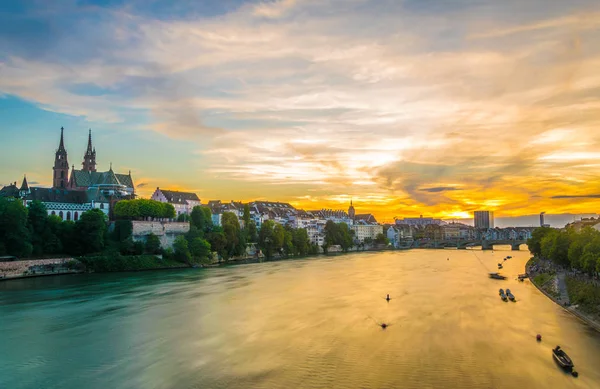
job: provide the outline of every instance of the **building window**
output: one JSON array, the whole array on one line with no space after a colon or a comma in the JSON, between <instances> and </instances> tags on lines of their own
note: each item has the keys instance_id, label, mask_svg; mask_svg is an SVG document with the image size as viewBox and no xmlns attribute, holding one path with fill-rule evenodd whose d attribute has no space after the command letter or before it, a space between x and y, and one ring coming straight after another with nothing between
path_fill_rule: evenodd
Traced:
<instances>
[{"instance_id":1,"label":"building window","mask_svg":"<svg viewBox=\"0 0 600 389\"><path fill-rule=\"evenodd\" d=\"M71 214L72 213L68 212L66 213L67 221L70 221L71 219Z\"/></svg>"},{"instance_id":2,"label":"building window","mask_svg":"<svg viewBox=\"0 0 600 389\"><path fill-rule=\"evenodd\" d=\"M64 171L61 171L61 178L64 178Z\"/></svg>"},{"instance_id":3,"label":"building window","mask_svg":"<svg viewBox=\"0 0 600 389\"><path fill-rule=\"evenodd\" d=\"M104 203L100 203L100 209L104 209Z\"/></svg>"},{"instance_id":4,"label":"building window","mask_svg":"<svg viewBox=\"0 0 600 389\"><path fill-rule=\"evenodd\" d=\"M61 210L59 213L59 218L60 216L61 220L64 220L63 212Z\"/></svg>"},{"instance_id":5,"label":"building window","mask_svg":"<svg viewBox=\"0 0 600 389\"><path fill-rule=\"evenodd\" d=\"M77 221L79 217L78 212L75 212L74 215L74 221Z\"/></svg>"},{"instance_id":6,"label":"building window","mask_svg":"<svg viewBox=\"0 0 600 389\"><path fill-rule=\"evenodd\" d=\"M51 215L55 216L56 214L54 210L53 212L52 210Z\"/></svg>"}]
</instances>

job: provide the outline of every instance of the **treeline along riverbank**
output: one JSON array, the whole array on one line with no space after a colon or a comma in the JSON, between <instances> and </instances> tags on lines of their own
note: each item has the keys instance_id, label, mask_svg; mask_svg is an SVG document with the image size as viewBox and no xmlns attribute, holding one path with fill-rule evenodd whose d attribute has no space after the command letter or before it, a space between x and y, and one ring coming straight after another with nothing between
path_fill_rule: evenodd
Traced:
<instances>
[{"instance_id":1,"label":"treeline along riverbank","mask_svg":"<svg viewBox=\"0 0 600 389\"><path fill-rule=\"evenodd\" d=\"M172 205L144 199L119 201L114 207L114 220L111 224L103 211L95 209L82 213L77 220L64 220L54 215L49 215L43 203L34 201L25 206L18 199L0 198L0 255L31 259L43 257L75 258L65 264L45 266L33 265L22 271L22 276L68 272L101 272L143 270L183 267L210 266L236 261L267 260L305 257L314 255L365 249L364 245L354 246L354 232L344 223L327 222L324 229L325 243L321 247L311 243L305 228L296 229L266 220L258 230L246 205L241 223L235 214L228 212L223 213L220 226L213 225L210 209L200 206L194 208L189 217L180 217L178 221L190 222L189 232L177 237L171 247L163 247L159 238L153 234L149 234L140 239L134 239L132 222L136 220L174 220L175 211ZM386 246L386 239L381 235L372 248L379 249ZM249 256L248 247L258 248Z\"/></svg>"},{"instance_id":2,"label":"treeline along riverbank","mask_svg":"<svg viewBox=\"0 0 600 389\"><path fill-rule=\"evenodd\" d=\"M600 232L590 227L586 227L578 231L572 228L561 230L546 228L541 228L534 230L532 237L528 242L529 248L534 257L527 265L527 270L536 286L546 293L558 303L592 324L596 328L600 330Z\"/></svg>"}]
</instances>

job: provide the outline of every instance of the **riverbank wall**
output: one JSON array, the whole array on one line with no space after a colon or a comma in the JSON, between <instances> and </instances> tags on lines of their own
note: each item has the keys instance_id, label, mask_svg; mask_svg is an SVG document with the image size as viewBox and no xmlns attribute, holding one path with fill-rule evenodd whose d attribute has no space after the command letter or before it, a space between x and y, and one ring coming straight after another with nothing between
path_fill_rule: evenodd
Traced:
<instances>
[{"instance_id":1,"label":"riverbank wall","mask_svg":"<svg viewBox=\"0 0 600 389\"><path fill-rule=\"evenodd\" d=\"M190 231L190 223L180 222L145 221L132 221L132 239L135 241L145 242L148 235L152 234L156 235L159 239L163 248L171 248L177 236L184 235Z\"/></svg>"},{"instance_id":2,"label":"riverbank wall","mask_svg":"<svg viewBox=\"0 0 600 389\"><path fill-rule=\"evenodd\" d=\"M538 290L555 303L563 309L569 313L575 316L587 324L591 327L600 332L600 322L597 321L591 318L584 313L578 311L575 307L562 304L557 297L553 296L547 292L539 285L534 281L534 275L530 271L530 266L534 260L533 258L527 262L525 266L525 270L531 282Z\"/></svg>"},{"instance_id":3,"label":"riverbank wall","mask_svg":"<svg viewBox=\"0 0 600 389\"><path fill-rule=\"evenodd\" d=\"M55 258L53 259L23 260L16 261L0 262L0 279L4 280L20 278L46 276L64 274L81 273L82 271L70 265L77 262L72 258Z\"/></svg>"}]
</instances>

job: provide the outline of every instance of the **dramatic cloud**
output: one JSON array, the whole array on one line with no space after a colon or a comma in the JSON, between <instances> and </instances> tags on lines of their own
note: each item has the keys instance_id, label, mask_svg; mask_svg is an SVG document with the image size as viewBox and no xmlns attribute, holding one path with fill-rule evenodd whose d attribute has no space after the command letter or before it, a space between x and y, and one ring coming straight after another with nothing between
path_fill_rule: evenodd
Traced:
<instances>
[{"instance_id":1,"label":"dramatic cloud","mask_svg":"<svg viewBox=\"0 0 600 389\"><path fill-rule=\"evenodd\" d=\"M163 136L195 146L196 167L171 165L172 175L152 178L153 171L144 171L144 156L136 169L145 177L141 192L162 184L197 189L212 197L230 198L277 197L303 207L344 207L352 196L355 204L387 216L428 213L454 218L487 207L507 216L540 211L571 212L597 208L596 195L582 196L578 193L595 193L600 182L597 172L600 165L600 102L600 46L600 10L596 1L558 2L509 0L505 2L394 0L282 0L245 2L228 0L153 9L136 0L112 7L78 6L68 0L46 8L34 1L22 14L0 17L0 92L37 103L42 109L77 116L125 131L144 131L147 137ZM168 166L170 157L161 156Z\"/></svg>"}]
</instances>

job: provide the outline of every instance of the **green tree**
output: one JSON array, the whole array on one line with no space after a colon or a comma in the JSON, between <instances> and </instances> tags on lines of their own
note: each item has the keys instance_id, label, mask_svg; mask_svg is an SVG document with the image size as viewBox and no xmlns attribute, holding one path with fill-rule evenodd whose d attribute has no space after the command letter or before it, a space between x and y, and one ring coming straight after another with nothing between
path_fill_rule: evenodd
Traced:
<instances>
[{"instance_id":1,"label":"green tree","mask_svg":"<svg viewBox=\"0 0 600 389\"><path fill-rule=\"evenodd\" d=\"M47 236L46 232L48 215L46 206L41 201L32 201L28 206L28 226L30 231L31 241L33 248L33 254L38 256L44 254L44 243Z\"/></svg>"},{"instance_id":2,"label":"green tree","mask_svg":"<svg viewBox=\"0 0 600 389\"><path fill-rule=\"evenodd\" d=\"M190 263L191 259L191 254L189 248L187 239L183 235L179 235L175 240L173 244L174 255L174 259L179 262L186 263Z\"/></svg>"},{"instance_id":3,"label":"green tree","mask_svg":"<svg viewBox=\"0 0 600 389\"><path fill-rule=\"evenodd\" d=\"M204 235L207 225L207 223L203 209L204 207L199 206L195 206L192 210L190 217L190 224L197 229Z\"/></svg>"},{"instance_id":4,"label":"green tree","mask_svg":"<svg viewBox=\"0 0 600 389\"><path fill-rule=\"evenodd\" d=\"M581 264L579 269L581 269L591 275L592 275L596 272L597 264L600 260L600 234L596 235L597 236L592 236L584 248L582 254L582 256L579 262Z\"/></svg>"},{"instance_id":5,"label":"green tree","mask_svg":"<svg viewBox=\"0 0 600 389\"><path fill-rule=\"evenodd\" d=\"M116 242L121 242L131 237L133 230L133 224L131 220L118 220L114 222L114 228L111 234L111 239Z\"/></svg>"},{"instance_id":6,"label":"green tree","mask_svg":"<svg viewBox=\"0 0 600 389\"><path fill-rule=\"evenodd\" d=\"M201 262L206 263L210 257L211 253L211 247L209 242L199 237L197 237L189 243L190 252L193 258L198 260Z\"/></svg>"},{"instance_id":7,"label":"green tree","mask_svg":"<svg viewBox=\"0 0 600 389\"><path fill-rule=\"evenodd\" d=\"M542 228L537 228L532 232L532 236L527 242L528 247L531 253L535 256L542 256L542 242L543 238L554 230L550 228L546 227L540 227Z\"/></svg>"},{"instance_id":8,"label":"green tree","mask_svg":"<svg viewBox=\"0 0 600 389\"><path fill-rule=\"evenodd\" d=\"M222 228L218 227L213 227L213 230L209 233L208 238L211 248L214 251L218 254L220 259L227 259L227 240Z\"/></svg>"},{"instance_id":9,"label":"green tree","mask_svg":"<svg viewBox=\"0 0 600 389\"><path fill-rule=\"evenodd\" d=\"M223 212L221 222L226 239L226 247L224 259L226 260L233 256L237 253L240 239L240 225L237 217L234 213L230 212Z\"/></svg>"},{"instance_id":10,"label":"green tree","mask_svg":"<svg viewBox=\"0 0 600 389\"><path fill-rule=\"evenodd\" d=\"M379 244L383 244L387 245L389 242L389 241L386 236L382 233L378 233L375 239L375 243Z\"/></svg>"},{"instance_id":11,"label":"green tree","mask_svg":"<svg viewBox=\"0 0 600 389\"><path fill-rule=\"evenodd\" d=\"M581 261L583 254L584 249L587 244L593 240L598 236L600 236L600 232L597 231L590 227L584 227L578 234L574 231L570 231L571 237L571 245L569 246L568 255L569 262L571 267L579 269L583 268Z\"/></svg>"},{"instance_id":12,"label":"green tree","mask_svg":"<svg viewBox=\"0 0 600 389\"><path fill-rule=\"evenodd\" d=\"M57 235L61 242L62 247L64 252L68 254L75 255L80 255L82 250L78 239L76 233L75 222L71 221L63 221L61 220L58 231Z\"/></svg>"},{"instance_id":13,"label":"green tree","mask_svg":"<svg viewBox=\"0 0 600 389\"><path fill-rule=\"evenodd\" d=\"M98 253L102 251L105 248L107 235L107 226L105 213L98 209L93 209L82 214L80 218L75 224L75 233L76 239L79 243L81 254Z\"/></svg>"},{"instance_id":14,"label":"green tree","mask_svg":"<svg viewBox=\"0 0 600 389\"><path fill-rule=\"evenodd\" d=\"M62 242L60 238L61 224L63 223L59 216L54 215L50 215L47 219L46 224L46 228L44 236L44 247L43 251L47 254L58 254L63 252L63 247Z\"/></svg>"},{"instance_id":15,"label":"green tree","mask_svg":"<svg viewBox=\"0 0 600 389\"><path fill-rule=\"evenodd\" d=\"M552 235L551 246L549 250L549 254L548 258L552 260L553 262L562 266L569 266L568 252L570 244L570 238L568 233L564 231L558 231Z\"/></svg>"},{"instance_id":16,"label":"green tree","mask_svg":"<svg viewBox=\"0 0 600 389\"><path fill-rule=\"evenodd\" d=\"M285 227L284 229L284 233L283 250L286 256L293 255L295 254L295 248L293 243L294 237L293 230L289 227Z\"/></svg>"},{"instance_id":17,"label":"green tree","mask_svg":"<svg viewBox=\"0 0 600 389\"><path fill-rule=\"evenodd\" d=\"M271 220L267 220L262 223L259 234L258 239L258 245L267 259L271 259L276 249L276 244L274 236L274 225L275 223Z\"/></svg>"},{"instance_id":18,"label":"green tree","mask_svg":"<svg viewBox=\"0 0 600 389\"><path fill-rule=\"evenodd\" d=\"M176 217L176 213L173 204L165 203L149 199L135 199L133 200L122 200L116 203L114 207L113 213L116 218L130 220L150 218L163 218L172 219Z\"/></svg>"},{"instance_id":19,"label":"green tree","mask_svg":"<svg viewBox=\"0 0 600 389\"><path fill-rule=\"evenodd\" d=\"M211 231L213 227L212 217L212 213L209 207L201 207L202 212L204 213L205 227L205 232L207 231Z\"/></svg>"},{"instance_id":20,"label":"green tree","mask_svg":"<svg viewBox=\"0 0 600 389\"><path fill-rule=\"evenodd\" d=\"M177 222L188 222L190 221L190 217L187 214L183 213L177 217Z\"/></svg>"},{"instance_id":21,"label":"green tree","mask_svg":"<svg viewBox=\"0 0 600 389\"><path fill-rule=\"evenodd\" d=\"M253 243L257 243L258 241L258 233L257 228L255 223L252 219L248 224L247 233L247 238L249 242Z\"/></svg>"},{"instance_id":22,"label":"green tree","mask_svg":"<svg viewBox=\"0 0 600 389\"><path fill-rule=\"evenodd\" d=\"M281 253L283 249L284 242L285 236L285 230L283 226L280 224L276 223L274 224L273 233L273 237L274 241L275 249L278 253Z\"/></svg>"},{"instance_id":23,"label":"green tree","mask_svg":"<svg viewBox=\"0 0 600 389\"><path fill-rule=\"evenodd\" d=\"M188 232L185 236L188 241L189 242L190 242L196 238L202 238L205 236L204 235L196 226L192 225L190 225L190 228Z\"/></svg>"},{"instance_id":24,"label":"green tree","mask_svg":"<svg viewBox=\"0 0 600 389\"><path fill-rule=\"evenodd\" d=\"M338 232L340 240L338 244L341 246L343 251L346 252L353 246L353 241L354 231L350 229L346 223L338 223Z\"/></svg>"},{"instance_id":25,"label":"green tree","mask_svg":"<svg viewBox=\"0 0 600 389\"><path fill-rule=\"evenodd\" d=\"M308 234L306 229L302 228L297 229L293 230L293 243L295 254L301 256L309 254L311 246Z\"/></svg>"},{"instance_id":26,"label":"green tree","mask_svg":"<svg viewBox=\"0 0 600 389\"><path fill-rule=\"evenodd\" d=\"M159 237L152 233L146 237L145 248L145 252L149 254L159 254L161 250L161 243Z\"/></svg>"},{"instance_id":27,"label":"green tree","mask_svg":"<svg viewBox=\"0 0 600 389\"><path fill-rule=\"evenodd\" d=\"M28 215L28 211L21 201L10 198L0 198L0 243L2 243L3 249L7 254L22 257L28 257L32 254L33 247L30 241L30 232L27 227Z\"/></svg>"}]
</instances>

